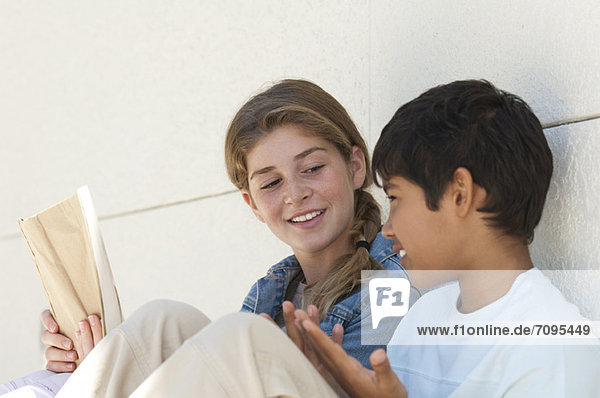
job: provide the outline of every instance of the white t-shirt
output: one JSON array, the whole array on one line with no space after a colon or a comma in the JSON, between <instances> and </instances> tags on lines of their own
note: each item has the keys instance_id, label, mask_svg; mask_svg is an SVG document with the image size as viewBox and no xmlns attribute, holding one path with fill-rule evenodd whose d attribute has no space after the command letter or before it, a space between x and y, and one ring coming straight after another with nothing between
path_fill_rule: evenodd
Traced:
<instances>
[{"instance_id":1,"label":"white t-shirt","mask_svg":"<svg viewBox=\"0 0 600 398\"><path fill-rule=\"evenodd\" d=\"M479 310L469 313L460 313L457 308L460 292L457 281L425 293L402 320L390 342L387 349L392 367L409 392L409 397L482 397L533 396L556 397L576 396L581 397L600 397L600 350L598 345L513 345L499 344L501 337L487 341L484 345L461 344L471 337L458 338L456 345L448 345L448 338L418 335L416 327L454 324L459 325L494 323L498 321L522 322L531 321L538 323L553 321L585 321L575 306L567 302L562 294L540 270L534 268L520 274L505 295Z\"/></svg>"}]
</instances>

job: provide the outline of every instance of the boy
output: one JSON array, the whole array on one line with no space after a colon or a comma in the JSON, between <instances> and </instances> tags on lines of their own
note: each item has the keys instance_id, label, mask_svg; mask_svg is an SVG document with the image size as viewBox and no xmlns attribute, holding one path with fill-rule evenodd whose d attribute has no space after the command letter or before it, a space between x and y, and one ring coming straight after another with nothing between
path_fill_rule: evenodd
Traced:
<instances>
[{"instance_id":1,"label":"boy","mask_svg":"<svg viewBox=\"0 0 600 398\"><path fill-rule=\"evenodd\" d=\"M352 396L405 396L420 396L600 396L597 346L535 345L536 341L489 339L482 344L470 339L418 335L417 326L455 325L458 334L462 325L483 325L501 321L508 325L548 322L574 324L586 321L579 313L532 263L527 246L533 239L533 230L540 220L552 172L552 155L539 122L525 102L485 81L468 80L435 87L400 108L383 130L373 154L373 173L380 175L391 205L389 219L383 229L384 235L396 242L395 249L407 252L402 261L414 285L426 288L453 281L425 294L402 320L388 347L389 362L382 350L372 354L373 373L359 366L325 338L303 313L298 312L305 334L320 362Z\"/></svg>"}]
</instances>

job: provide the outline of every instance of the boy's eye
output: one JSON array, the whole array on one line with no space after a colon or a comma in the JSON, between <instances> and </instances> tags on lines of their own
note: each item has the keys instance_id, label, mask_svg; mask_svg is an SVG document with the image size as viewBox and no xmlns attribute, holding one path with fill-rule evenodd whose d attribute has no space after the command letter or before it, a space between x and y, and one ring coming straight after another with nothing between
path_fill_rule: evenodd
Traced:
<instances>
[{"instance_id":1,"label":"boy's eye","mask_svg":"<svg viewBox=\"0 0 600 398\"><path fill-rule=\"evenodd\" d=\"M260 187L261 190L268 189L276 186L281 180L282 179L277 179L267 183L267 184Z\"/></svg>"},{"instance_id":2,"label":"boy's eye","mask_svg":"<svg viewBox=\"0 0 600 398\"><path fill-rule=\"evenodd\" d=\"M324 167L324 165L319 165L310 168L304 171L306 173L314 173L320 169Z\"/></svg>"}]
</instances>

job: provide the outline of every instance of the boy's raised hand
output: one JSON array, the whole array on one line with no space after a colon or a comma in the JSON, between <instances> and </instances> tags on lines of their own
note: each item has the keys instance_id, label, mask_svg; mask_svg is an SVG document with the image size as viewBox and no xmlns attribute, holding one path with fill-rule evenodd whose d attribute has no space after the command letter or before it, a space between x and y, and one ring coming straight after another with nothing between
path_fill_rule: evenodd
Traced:
<instances>
[{"instance_id":1,"label":"boy's raised hand","mask_svg":"<svg viewBox=\"0 0 600 398\"><path fill-rule=\"evenodd\" d=\"M58 325L49 310L44 310L41 315L41 320L45 329L42 333L41 339L43 344L47 346L45 353L45 357L47 362L46 369L56 372L73 372L77 366L75 362L78 358L82 361L92 349L103 337L102 326L98 315L92 315L78 324L80 329L75 346L68 337L59 333Z\"/></svg>"},{"instance_id":2,"label":"boy's raised hand","mask_svg":"<svg viewBox=\"0 0 600 398\"><path fill-rule=\"evenodd\" d=\"M314 366L323 374L319 367L324 367L331 376L336 380L346 393L352 397L407 397L407 391L393 371L384 350L380 349L373 352L370 358L371 365L374 370L370 370L363 367L358 360L348 355L341 346L333 341L303 311L299 310L296 314L301 333L304 339L304 344L309 344L311 353L318 361L319 366ZM309 358L314 363L314 359Z\"/></svg>"},{"instance_id":3,"label":"boy's raised hand","mask_svg":"<svg viewBox=\"0 0 600 398\"><path fill-rule=\"evenodd\" d=\"M308 314L301 310L295 310L293 303L289 301L283 301L282 308L287 334L294 344L299 348L320 374L336 392L341 397L347 397L347 395L342 389L333 377L321 363L318 358L312 350L312 346L305 341L305 337L299 322L306 319L313 323L319 329L319 318L317 308L313 305L308 306ZM333 328L331 341L335 344L341 345L343 338L343 327L338 324ZM274 322L268 314L262 313L259 315ZM300 315L300 319L295 315Z\"/></svg>"},{"instance_id":4,"label":"boy's raised hand","mask_svg":"<svg viewBox=\"0 0 600 398\"><path fill-rule=\"evenodd\" d=\"M308 337L301 324L304 321L309 322L315 327L320 330L329 342L341 348L344 332L343 326L339 324L334 325L331 338L327 337L325 333L321 331L320 327L318 309L313 305L309 305L306 312L302 310L297 310L293 312L294 329L296 332L301 343L301 350L309 360L325 381L329 384L339 397L348 397L348 395L340 385L335 378L324 365L315 351L313 345L308 341Z\"/></svg>"},{"instance_id":5,"label":"boy's raised hand","mask_svg":"<svg viewBox=\"0 0 600 398\"><path fill-rule=\"evenodd\" d=\"M288 336L302 352L306 355L305 348L306 350L305 344L296 320L295 308L292 302L285 300L282 305L282 309L286 330ZM340 325L335 325L332 335L332 340L338 344L341 344L343 339L343 327ZM310 315L307 315L307 319L311 319L318 327L319 323L318 312L315 306L312 305L308 307ZM276 322L266 313L261 313L258 315L274 323Z\"/></svg>"}]
</instances>

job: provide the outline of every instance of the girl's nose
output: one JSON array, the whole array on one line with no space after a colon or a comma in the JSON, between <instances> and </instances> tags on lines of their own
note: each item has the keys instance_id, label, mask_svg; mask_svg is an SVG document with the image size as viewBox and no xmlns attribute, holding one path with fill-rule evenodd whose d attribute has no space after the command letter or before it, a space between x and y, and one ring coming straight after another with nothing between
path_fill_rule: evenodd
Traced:
<instances>
[{"instance_id":1,"label":"girl's nose","mask_svg":"<svg viewBox=\"0 0 600 398\"><path fill-rule=\"evenodd\" d=\"M309 197L311 193L310 187L300 181L293 179L289 179L287 183L287 189L285 193L284 200L285 204L294 204L299 203L303 201Z\"/></svg>"}]
</instances>

